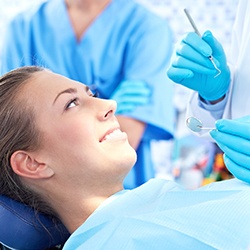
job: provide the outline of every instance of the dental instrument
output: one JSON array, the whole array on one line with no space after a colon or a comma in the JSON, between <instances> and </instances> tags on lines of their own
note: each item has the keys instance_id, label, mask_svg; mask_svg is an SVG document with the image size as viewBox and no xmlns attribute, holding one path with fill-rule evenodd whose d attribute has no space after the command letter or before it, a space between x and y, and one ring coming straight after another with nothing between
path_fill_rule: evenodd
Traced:
<instances>
[{"instance_id":1,"label":"dental instrument","mask_svg":"<svg viewBox=\"0 0 250 250\"><path fill-rule=\"evenodd\" d=\"M186 122L186 126L191 130L194 132L200 132L202 130L212 130L216 128L212 127L203 127L203 126L202 122L198 119L194 117L191 117L187 118Z\"/></svg>"},{"instance_id":2,"label":"dental instrument","mask_svg":"<svg viewBox=\"0 0 250 250\"><path fill-rule=\"evenodd\" d=\"M187 9L185 7L184 11L188 19L194 30L197 35L201 37L201 35L198 29L189 13ZM214 78L220 75L221 74L221 70L217 67L211 54L208 58L210 60L214 67L218 72L214 77Z\"/></svg>"}]
</instances>

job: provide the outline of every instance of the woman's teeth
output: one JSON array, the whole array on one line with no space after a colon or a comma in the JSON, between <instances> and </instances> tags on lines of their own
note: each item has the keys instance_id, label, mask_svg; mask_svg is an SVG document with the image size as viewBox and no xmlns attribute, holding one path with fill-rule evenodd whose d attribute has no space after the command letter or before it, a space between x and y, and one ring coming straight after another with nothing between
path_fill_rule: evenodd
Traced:
<instances>
[{"instance_id":1,"label":"woman's teeth","mask_svg":"<svg viewBox=\"0 0 250 250\"><path fill-rule=\"evenodd\" d=\"M117 129L115 130L109 134L106 135L102 141L116 139L118 138L123 134L120 129Z\"/></svg>"}]
</instances>

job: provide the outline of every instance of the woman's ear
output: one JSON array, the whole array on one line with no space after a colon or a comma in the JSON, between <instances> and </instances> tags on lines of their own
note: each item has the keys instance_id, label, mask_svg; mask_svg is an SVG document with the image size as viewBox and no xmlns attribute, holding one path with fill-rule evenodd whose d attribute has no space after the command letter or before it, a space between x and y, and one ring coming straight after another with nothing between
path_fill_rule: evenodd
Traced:
<instances>
[{"instance_id":1,"label":"woman's ear","mask_svg":"<svg viewBox=\"0 0 250 250\"><path fill-rule=\"evenodd\" d=\"M20 150L13 153L10 159L10 163L13 170L17 175L34 179L40 179L49 178L54 175L54 172L47 164L39 162L29 153L25 151Z\"/></svg>"}]
</instances>

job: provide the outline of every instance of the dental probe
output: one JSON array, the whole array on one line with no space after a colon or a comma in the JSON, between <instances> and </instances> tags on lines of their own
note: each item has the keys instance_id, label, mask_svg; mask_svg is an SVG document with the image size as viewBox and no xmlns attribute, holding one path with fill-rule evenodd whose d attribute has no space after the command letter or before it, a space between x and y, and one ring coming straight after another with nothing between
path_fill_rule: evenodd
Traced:
<instances>
[{"instance_id":1,"label":"dental probe","mask_svg":"<svg viewBox=\"0 0 250 250\"><path fill-rule=\"evenodd\" d=\"M201 35L198 29L189 13L187 9L185 7L184 11L188 19L194 30L197 35L201 37ZM207 58L210 60L214 67L218 72L214 77L214 78L221 74L221 70L217 67L212 56L212 55Z\"/></svg>"}]
</instances>

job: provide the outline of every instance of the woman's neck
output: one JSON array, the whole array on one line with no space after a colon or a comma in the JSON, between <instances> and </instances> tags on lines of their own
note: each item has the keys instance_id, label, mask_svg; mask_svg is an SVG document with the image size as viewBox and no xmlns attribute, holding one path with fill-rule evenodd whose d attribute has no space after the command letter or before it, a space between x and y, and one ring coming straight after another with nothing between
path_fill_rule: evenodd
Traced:
<instances>
[{"instance_id":1,"label":"woman's neck","mask_svg":"<svg viewBox=\"0 0 250 250\"><path fill-rule=\"evenodd\" d=\"M53 185L53 190L51 184L47 184L46 187L47 191L45 191L47 197L44 197L57 214L60 219L66 227L70 233L74 232L77 228L81 226L96 209L108 198L119 191L123 190L122 184L114 185L109 187L101 188L101 190L98 186L94 188L90 187L84 187L68 186L65 184L62 189L62 185L57 186L54 182ZM48 193L51 195L47 195Z\"/></svg>"},{"instance_id":2,"label":"woman's neck","mask_svg":"<svg viewBox=\"0 0 250 250\"><path fill-rule=\"evenodd\" d=\"M70 203L72 203L65 206L65 202L61 204L56 204L57 206L57 211L60 218L70 233L72 233L83 224L94 211L109 197L96 197L93 199L85 199L81 201L77 199L78 200L73 200L72 201L70 197Z\"/></svg>"}]
</instances>

